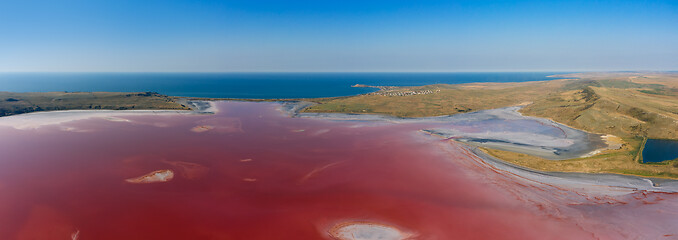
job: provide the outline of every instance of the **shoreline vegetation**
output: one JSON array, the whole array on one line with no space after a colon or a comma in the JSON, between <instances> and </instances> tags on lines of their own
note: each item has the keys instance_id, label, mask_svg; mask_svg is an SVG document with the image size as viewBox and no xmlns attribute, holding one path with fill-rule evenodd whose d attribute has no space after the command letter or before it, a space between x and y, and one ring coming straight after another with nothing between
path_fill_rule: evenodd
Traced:
<instances>
[{"instance_id":1,"label":"shoreline vegetation","mask_svg":"<svg viewBox=\"0 0 678 240\"><path fill-rule=\"evenodd\" d=\"M27 93L7 92L0 92L0 117L34 112L47 111L74 110L191 110L190 105L183 103L176 98L163 95L153 92L49 92L31 92Z\"/></svg>"},{"instance_id":2,"label":"shoreline vegetation","mask_svg":"<svg viewBox=\"0 0 678 240\"><path fill-rule=\"evenodd\" d=\"M353 87L366 87L380 89L375 92L353 96L306 99L236 99L171 97L152 92L138 93L75 92L23 93L0 92L0 117L38 111L89 109L105 109L120 110L141 109L192 110L190 100L226 100L274 102L283 101L303 101L313 103L298 110L302 113L327 113L378 114L404 118L442 116L515 106L523 106L519 111L522 115L544 118L587 132L614 137L619 148L606 149L595 155L573 159L553 161L526 154L487 148L480 148L484 153L514 164L536 170L551 172L609 173L662 178L678 179L678 159L660 163L646 164L639 161L644 140L648 138L667 139L678 139L678 72L612 72L608 73L579 73L550 76L557 79L537 82L442 84L408 87L369 86L357 84Z\"/></svg>"}]
</instances>

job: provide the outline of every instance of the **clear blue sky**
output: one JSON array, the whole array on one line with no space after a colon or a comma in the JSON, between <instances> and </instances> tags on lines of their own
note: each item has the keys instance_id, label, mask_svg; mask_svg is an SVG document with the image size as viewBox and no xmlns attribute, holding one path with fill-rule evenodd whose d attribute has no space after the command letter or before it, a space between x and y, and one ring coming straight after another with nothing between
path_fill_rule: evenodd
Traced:
<instances>
[{"instance_id":1,"label":"clear blue sky","mask_svg":"<svg viewBox=\"0 0 678 240\"><path fill-rule=\"evenodd\" d=\"M236 71L584 71L607 70L678 70L678 1L481 1L432 1L418 0L356 1L340 0L280 1L226 1L118 0L65 0L59 1L5 0L0 3L0 71L171 72Z\"/></svg>"}]
</instances>

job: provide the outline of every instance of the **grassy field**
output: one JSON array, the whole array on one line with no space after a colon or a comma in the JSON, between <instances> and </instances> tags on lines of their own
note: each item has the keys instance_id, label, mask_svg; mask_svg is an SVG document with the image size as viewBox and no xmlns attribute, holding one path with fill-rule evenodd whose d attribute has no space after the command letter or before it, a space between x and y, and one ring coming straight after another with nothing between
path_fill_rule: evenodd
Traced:
<instances>
[{"instance_id":1,"label":"grassy field","mask_svg":"<svg viewBox=\"0 0 678 240\"><path fill-rule=\"evenodd\" d=\"M89 92L61 92L27 93L0 92L0 117L3 116L40 111L64 110L83 109L108 109L117 110L140 109L180 109L187 110L189 108L174 101L174 98L150 92L137 93Z\"/></svg>"},{"instance_id":2,"label":"grassy field","mask_svg":"<svg viewBox=\"0 0 678 240\"><path fill-rule=\"evenodd\" d=\"M678 78L669 77L662 78L658 77L651 83L636 83L638 76L628 76L624 78L613 78L601 80L595 80L585 79L572 83L561 90L553 92L546 97L538 100L521 110L522 114L549 118L573 127L596 133L612 134L622 137L644 136L649 138L678 139L678 89L669 86L678 82ZM650 79L646 77L641 79Z\"/></svg>"},{"instance_id":3,"label":"grassy field","mask_svg":"<svg viewBox=\"0 0 678 240\"><path fill-rule=\"evenodd\" d=\"M392 88L373 94L339 98L310 99L318 104L303 111L311 112L375 113L392 115L402 117L416 117L449 115L479 110L518 105L526 105L520 112L526 115L547 118L576 128L595 133L616 135L622 139L622 148L617 150L609 150L592 157L560 161L553 161L523 154L490 149L483 149L490 154L513 163L530 168L547 171L603 173L614 173L678 179L678 159L657 164L642 164L637 159L644 138L678 139L678 73L583 73L554 76L562 79L549 81L520 83L483 83ZM417 95L388 94L422 91L423 90L436 90L432 93Z\"/></svg>"},{"instance_id":4,"label":"grassy field","mask_svg":"<svg viewBox=\"0 0 678 240\"><path fill-rule=\"evenodd\" d=\"M375 94L368 94L349 97L314 99L305 99L319 104L303 110L305 112L328 112L351 113L372 113L385 114L402 117L418 117L448 115L466 112L525 104L544 97L551 92L561 87L568 81L556 80L557 81L517 83L482 83L455 85L432 85L417 87L401 87L380 91ZM398 96L398 94L431 90L434 93L402 96Z\"/></svg>"}]
</instances>

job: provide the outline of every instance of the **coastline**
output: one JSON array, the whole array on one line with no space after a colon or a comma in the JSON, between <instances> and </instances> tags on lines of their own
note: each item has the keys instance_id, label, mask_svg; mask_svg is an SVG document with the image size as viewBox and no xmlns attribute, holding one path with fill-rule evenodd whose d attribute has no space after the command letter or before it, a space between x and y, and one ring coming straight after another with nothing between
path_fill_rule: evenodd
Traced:
<instances>
[{"instance_id":1,"label":"coastline","mask_svg":"<svg viewBox=\"0 0 678 240\"><path fill-rule=\"evenodd\" d=\"M216 101L279 102L282 110L291 117L316 118L330 120L381 121L385 123L430 123L439 124L452 123L473 128L468 122L481 122L491 127L491 121L524 121L529 125L509 125L510 131L499 128L483 132L441 127L422 129L424 131L476 147L487 148L489 154L510 163L547 172L568 172L609 173L647 177L678 179L678 162L650 166L639 161L642 145L638 137L653 138L678 134L672 127L676 122L668 121L663 112L672 109L658 109L648 105L646 110L625 99L620 100L619 96L641 96L665 104L671 104L670 95L651 95L639 91L648 87L667 94L668 90L658 87L656 83L669 84L672 77L678 78L678 74L664 73L650 80L637 78L641 73L585 73L550 76L557 79L544 81L509 83L471 83L455 85L431 85L415 87L382 87L380 91L410 92L433 91L429 94L402 95L364 94L346 97L303 99L225 99L178 97L166 97L174 104L199 113L210 106L202 106L205 102ZM395 104L397 109L373 109L385 103ZM163 114L177 110L150 110L150 114ZM537 94L526 99L512 99L517 95L523 95ZM104 118L113 113L100 112L100 116ZM430 110L420 111L421 105L425 106ZM353 87L374 87L358 84ZM481 105L470 106L466 103L477 103ZM29 122L26 127L39 124ZM631 125L640 123L645 125Z\"/></svg>"}]
</instances>

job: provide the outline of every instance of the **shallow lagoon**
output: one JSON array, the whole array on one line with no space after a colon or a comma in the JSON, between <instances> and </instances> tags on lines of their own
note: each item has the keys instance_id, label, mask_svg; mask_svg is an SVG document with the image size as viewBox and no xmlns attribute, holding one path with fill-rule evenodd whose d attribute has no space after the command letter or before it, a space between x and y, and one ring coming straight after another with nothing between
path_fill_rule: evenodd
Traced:
<instances>
[{"instance_id":1,"label":"shallow lagoon","mask_svg":"<svg viewBox=\"0 0 678 240\"><path fill-rule=\"evenodd\" d=\"M643 149L642 155L643 157L643 162L661 162L678 158L678 141L674 140L656 139L648 139Z\"/></svg>"},{"instance_id":2,"label":"shallow lagoon","mask_svg":"<svg viewBox=\"0 0 678 240\"><path fill-rule=\"evenodd\" d=\"M327 120L310 118L290 118L279 110L281 106L275 103L220 102L215 115L126 115L113 118L92 118L41 126L37 128L0 126L0 239L162 239L328 239L351 236L427 239L585 239L656 238L677 233L672 225L678 218L678 198L677 194L624 188L607 189L598 182L592 194L590 186L546 183L494 167L462 144L421 132L431 124L424 122L405 123Z\"/></svg>"}]
</instances>

